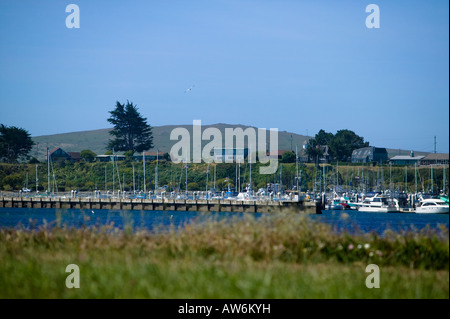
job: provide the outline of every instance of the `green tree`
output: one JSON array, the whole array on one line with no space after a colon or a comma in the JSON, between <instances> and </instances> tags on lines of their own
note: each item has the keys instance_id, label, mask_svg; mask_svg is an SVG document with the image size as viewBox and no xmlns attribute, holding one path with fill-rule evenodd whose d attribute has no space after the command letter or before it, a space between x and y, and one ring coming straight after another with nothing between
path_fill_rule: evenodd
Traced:
<instances>
[{"instance_id":1,"label":"green tree","mask_svg":"<svg viewBox=\"0 0 450 319\"><path fill-rule=\"evenodd\" d=\"M295 163L296 161L296 157L295 153L291 151L286 151L288 152L283 153L281 160L281 163Z\"/></svg>"},{"instance_id":2,"label":"green tree","mask_svg":"<svg viewBox=\"0 0 450 319\"><path fill-rule=\"evenodd\" d=\"M188 183L187 187L188 189L188 191L194 191L199 190L199 186L198 183L194 182L190 182L192 183Z\"/></svg>"},{"instance_id":3,"label":"green tree","mask_svg":"<svg viewBox=\"0 0 450 319\"><path fill-rule=\"evenodd\" d=\"M97 156L93 151L89 150L82 150L80 155L84 160L88 162L92 162L95 158Z\"/></svg>"},{"instance_id":4,"label":"green tree","mask_svg":"<svg viewBox=\"0 0 450 319\"><path fill-rule=\"evenodd\" d=\"M324 146L329 144L330 142L334 137L334 135L325 131L322 129L316 134L315 139L317 145L322 145Z\"/></svg>"},{"instance_id":5,"label":"green tree","mask_svg":"<svg viewBox=\"0 0 450 319\"><path fill-rule=\"evenodd\" d=\"M314 138L309 140L306 152L310 158L310 159L315 160L317 156L321 156L323 155L321 146L329 145L329 155L339 161L346 161L350 159L352 153L355 149L369 146L369 142L364 142L364 138L359 136L350 130L344 129L338 131L335 135L321 130L316 134Z\"/></svg>"},{"instance_id":6,"label":"green tree","mask_svg":"<svg viewBox=\"0 0 450 319\"><path fill-rule=\"evenodd\" d=\"M123 151L142 152L151 149L153 145L152 127L147 124L147 119L142 116L138 111L137 106L128 101L125 105L117 101L115 109L109 112L112 116L107 121L114 125L114 126L110 133L113 137L109 142L107 146L108 150Z\"/></svg>"},{"instance_id":7,"label":"green tree","mask_svg":"<svg viewBox=\"0 0 450 319\"><path fill-rule=\"evenodd\" d=\"M359 136L350 130L345 129L343 130L339 130L334 136L328 144L330 149L331 154L339 161L346 161L350 159L352 154L353 150L360 148L369 146L369 142L364 142L364 138Z\"/></svg>"},{"instance_id":8,"label":"green tree","mask_svg":"<svg viewBox=\"0 0 450 319\"><path fill-rule=\"evenodd\" d=\"M12 126L8 127L2 124L0 126L0 160L6 162L11 163L15 162L20 159L27 159L29 158L28 154L31 150L34 144L29 133L25 129Z\"/></svg>"},{"instance_id":9,"label":"green tree","mask_svg":"<svg viewBox=\"0 0 450 319\"><path fill-rule=\"evenodd\" d=\"M134 153L132 150L127 150L129 151L124 152L124 154L126 158L126 159L128 162L131 161Z\"/></svg>"},{"instance_id":10,"label":"green tree","mask_svg":"<svg viewBox=\"0 0 450 319\"><path fill-rule=\"evenodd\" d=\"M29 162L27 163L32 164L39 164L40 162L37 158L33 157L29 160Z\"/></svg>"},{"instance_id":11,"label":"green tree","mask_svg":"<svg viewBox=\"0 0 450 319\"><path fill-rule=\"evenodd\" d=\"M329 145L330 141L335 137L332 133L325 132L322 128L315 136L315 137L309 140L308 143L306 150L307 155L313 160L323 155L323 152L321 146Z\"/></svg>"},{"instance_id":12,"label":"green tree","mask_svg":"<svg viewBox=\"0 0 450 319\"><path fill-rule=\"evenodd\" d=\"M170 161L171 157L170 159L170 154L166 152L166 153L163 154L163 159L167 161Z\"/></svg>"}]
</instances>

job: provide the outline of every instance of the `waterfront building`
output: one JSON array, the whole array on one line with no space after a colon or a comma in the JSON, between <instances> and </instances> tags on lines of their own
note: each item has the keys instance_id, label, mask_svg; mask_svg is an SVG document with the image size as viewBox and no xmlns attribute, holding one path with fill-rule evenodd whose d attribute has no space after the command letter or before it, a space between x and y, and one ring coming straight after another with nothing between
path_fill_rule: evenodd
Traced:
<instances>
[{"instance_id":1,"label":"waterfront building","mask_svg":"<svg viewBox=\"0 0 450 319\"><path fill-rule=\"evenodd\" d=\"M445 165L449 165L449 154L441 153L430 153L420 160L420 165Z\"/></svg>"},{"instance_id":2,"label":"waterfront building","mask_svg":"<svg viewBox=\"0 0 450 319\"><path fill-rule=\"evenodd\" d=\"M214 148L214 162L227 162L231 161L236 162L244 162L244 159L247 158L248 154L248 148Z\"/></svg>"},{"instance_id":3,"label":"waterfront building","mask_svg":"<svg viewBox=\"0 0 450 319\"><path fill-rule=\"evenodd\" d=\"M67 152L62 149L63 148L57 147L50 151L50 157L51 161L56 162L70 161L74 162L78 162L81 158L81 156L79 152Z\"/></svg>"},{"instance_id":4,"label":"waterfront building","mask_svg":"<svg viewBox=\"0 0 450 319\"><path fill-rule=\"evenodd\" d=\"M158 159L161 160L163 159L164 153L160 152L145 152L142 154L143 153L133 155L132 159L134 160L132 161L142 161L144 156L146 161L154 161Z\"/></svg>"},{"instance_id":5,"label":"waterfront building","mask_svg":"<svg viewBox=\"0 0 450 319\"><path fill-rule=\"evenodd\" d=\"M389 162L395 165L413 165L421 163L419 162L425 157L423 156L414 156L414 152L412 150L411 153L408 157L408 155L398 155L390 158Z\"/></svg>"},{"instance_id":6,"label":"waterfront building","mask_svg":"<svg viewBox=\"0 0 450 319\"><path fill-rule=\"evenodd\" d=\"M351 158L352 163L367 163L376 162L380 164L386 163L388 160L388 154L386 148L370 147L363 147L365 148L361 148L354 150L353 150Z\"/></svg>"},{"instance_id":7,"label":"waterfront building","mask_svg":"<svg viewBox=\"0 0 450 319\"><path fill-rule=\"evenodd\" d=\"M96 161L99 162L108 162L112 161L113 157L114 157L116 161L121 161L126 159L126 156L124 155L99 155L97 156L96 157Z\"/></svg>"}]
</instances>

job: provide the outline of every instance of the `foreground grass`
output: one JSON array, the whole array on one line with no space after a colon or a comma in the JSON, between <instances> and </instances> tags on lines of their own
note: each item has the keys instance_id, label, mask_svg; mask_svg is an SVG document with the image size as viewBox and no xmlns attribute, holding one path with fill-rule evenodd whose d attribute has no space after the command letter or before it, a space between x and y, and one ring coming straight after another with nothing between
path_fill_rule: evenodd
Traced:
<instances>
[{"instance_id":1,"label":"foreground grass","mask_svg":"<svg viewBox=\"0 0 450 319\"><path fill-rule=\"evenodd\" d=\"M250 216L228 220L210 220L187 225L181 229L155 232L127 229L123 231L112 227L71 229L61 228L43 228L37 231L6 229L0 230L0 298L284 298L449 298L449 250L448 229L399 234L387 233L382 237L372 234L351 235L335 232L327 225L315 222L296 214L282 214L256 219ZM67 264L78 264L80 271L80 289L69 289L64 285L68 275L65 271ZM365 284L368 275L365 271L367 264L377 264L380 268L380 289L368 289Z\"/></svg>"}]
</instances>

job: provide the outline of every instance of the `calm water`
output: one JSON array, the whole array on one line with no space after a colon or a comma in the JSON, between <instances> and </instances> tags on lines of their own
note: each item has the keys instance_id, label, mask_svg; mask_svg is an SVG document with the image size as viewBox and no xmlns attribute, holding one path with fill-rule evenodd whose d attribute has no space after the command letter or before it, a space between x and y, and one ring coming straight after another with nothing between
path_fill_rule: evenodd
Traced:
<instances>
[{"instance_id":1,"label":"calm water","mask_svg":"<svg viewBox=\"0 0 450 319\"><path fill-rule=\"evenodd\" d=\"M117 227L122 228L125 224L149 229L164 228L170 225L179 226L195 219L205 219L209 216L220 218L229 218L237 215L242 217L242 213L213 212L206 215L199 212L165 211L137 211L115 210L41 209L19 208L0 208L0 227L23 227L31 229L35 229L46 224L50 226L57 225L72 227L93 226L100 226L113 223ZM322 215L307 215L311 219L331 224L336 230L353 232L357 230L365 232L375 232L382 234L387 228L396 231L419 230L427 226L436 229L441 225L449 228L449 215L432 214L396 213L360 213L356 211L323 211ZM264 214L254 214L257 218Z\"/></svg>"}]
</instances>

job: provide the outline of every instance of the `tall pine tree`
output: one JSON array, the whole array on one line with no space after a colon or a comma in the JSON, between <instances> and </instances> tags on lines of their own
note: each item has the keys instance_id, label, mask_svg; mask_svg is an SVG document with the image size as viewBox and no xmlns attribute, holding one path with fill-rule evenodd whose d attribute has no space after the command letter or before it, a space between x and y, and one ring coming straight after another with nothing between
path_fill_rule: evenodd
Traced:
<instances>
[{"instance_id":1,"label":"tall pine tree","mask_svg":"<svg viewBox=\"0 0 450 319\"><path fill-rule=\"evenodd\" d=\"M127 100L127 104L121 104L117 100L115 110L108 112L112 115L107 121L114 125L114 126L110 133L113 137L113 139L108 141L107 150L140 152L151 149L153 145L152 127L147 124L147 119L142 116L138 111L137 106Z\"/></svg>"}]
</instances>

